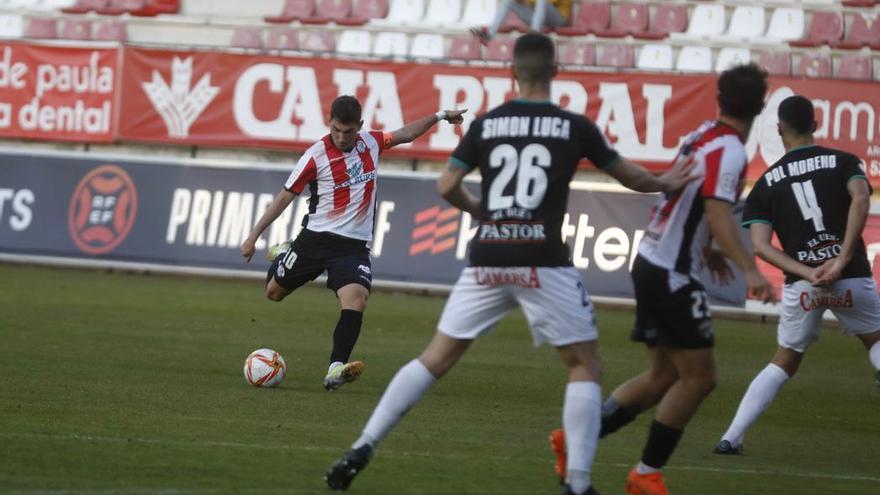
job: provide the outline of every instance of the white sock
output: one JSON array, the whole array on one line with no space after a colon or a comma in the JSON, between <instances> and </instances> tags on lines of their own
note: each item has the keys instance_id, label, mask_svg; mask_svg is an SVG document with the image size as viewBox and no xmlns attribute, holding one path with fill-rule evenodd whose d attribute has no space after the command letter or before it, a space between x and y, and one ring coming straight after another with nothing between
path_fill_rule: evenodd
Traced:
<instances>
[{"instance_id":1,"label":"white sock","mask_svg":"<svg viewBox=\"0 0 880 495\"><path fill-rule=\"evenodd\" d=\"M783 369L775 364L770 363L752 381L738 408L735 416L729 428L722 438L730 442L735 447L741 444L746 431L757 419L771 403L778 392L790 377Z\"/></svg>"},{"instance_id":2,"label":"white sock","mask_svg":"<svg viewBox=\"0 0 880 495\"><path fill-rule=\"evenodd\" d=\"M649 466L640 461L636 468L636 473L643 475L648 474L652 474L660 471L660 469Z\"/></svg>"},{"instance_id":3,"label":"white sock","mask_svg":"<svg viewBox=\"0 0 880 495\"><path fill-rule=\"evenodd\" d=\"M402 367L392 379L366 425L360 438L353 444L352 448L357 448L365 444L375 447L385 437L404 415L422 396L436 380L431 373L418 359L414 359Z\"/></svg>"},{"instance_id":4,"label":"white sock","mask_svg":"<svg viewBox=\"0 0 880 495\"><path fill-rule=\"evenodd\" d=\"M869 358L871 362L875 369L880 370L880 341L878 341L872 345L872 346L869 350Z\"/></svg>"},{"instance_id":5,"label":"white sock","mask_svg":"<svg viewBox=\"0 0 880 495\"><path fill-rule=\"evenodd\" d=\"M601 389L598 383L592 382L569 382L566 388L563 410L563 427L565 431L567 451L567 477L566 481L573 492L583 494L591 485L590 474L591 468L595 455L601 423Z\"/></svg>"},{"instance_id":6,"label":"white sock","mask_svg":"<svg viewBox=\"0 0 880 495\"><path fill-rule=\"evenodd\" d=\"M338 366L344 365L345 364L339 361L335 361L331 363L328 368L328 373Z\"/></svg>"}]
</instances>

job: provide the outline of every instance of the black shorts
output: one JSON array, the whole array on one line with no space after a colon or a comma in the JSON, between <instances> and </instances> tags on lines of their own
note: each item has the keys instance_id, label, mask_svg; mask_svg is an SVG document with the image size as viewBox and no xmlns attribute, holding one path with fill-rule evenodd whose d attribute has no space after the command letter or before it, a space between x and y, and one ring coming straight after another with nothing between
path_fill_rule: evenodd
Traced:
<instances>
[{"instance_id":1,"label":"black shorts","mask_svg":"<svg viewBox=\"0 0 880 495\"><path fill-rule=\"evenodd\" d=\"M280 286L292 291L315 279L325 271L327 272L326 286L335 292L344 286L354 283L361 285L370 290L372 280L370 254L365 242L325 233L315 233L304 229L298 238L294 241L290 250L279 255L273 262L269 269L269 274Z\"/></svg>"},{"instance_id":2,"label":"black shorts","mask_svg":"<svg viewBox=\"0 0 880 495\"><path fill-rule=\"evenodd\" d=\"M650 347L662 346L672 348L695 349L712 348L714 343L711 318L708 306L708 297L701 283L691 278L685 286L673 292L669 288L669 271L652 264L640 256L636 257L632 271L637 305L635 326L632 332L631 339L645 344Z\"/></svg>"}]
</instances>

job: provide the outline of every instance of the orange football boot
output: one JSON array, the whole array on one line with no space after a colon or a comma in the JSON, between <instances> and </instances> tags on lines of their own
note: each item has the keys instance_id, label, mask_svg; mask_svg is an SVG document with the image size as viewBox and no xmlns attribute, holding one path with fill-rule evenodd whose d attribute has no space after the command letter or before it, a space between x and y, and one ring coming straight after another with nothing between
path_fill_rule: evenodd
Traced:
<instances>
[{"instance_id":1,"label":"orange football boot","mask_svg":"<svg viewBox=\"0 0 880 495\"><path fill-rule=\"evenodd\" d=\"M562 482L564 482L566 475L567 454L566 449L565 435L564 430L560 428L552 431L549 438L552 451L553 451L556 457L555 468L555 472Z\"/></svg>"},{"instance_id":2,"label":"orange football boot","mask_svg":"<svg viewBox=\"0 0 880 495\"><path fill-rule=\"evenodd\" d=\"M666 486L661 472L657 472L649 474L639 474L634 467L628 475L625 486L626 492L631 495L670 495Z\"/></svg>"}]
</instances>

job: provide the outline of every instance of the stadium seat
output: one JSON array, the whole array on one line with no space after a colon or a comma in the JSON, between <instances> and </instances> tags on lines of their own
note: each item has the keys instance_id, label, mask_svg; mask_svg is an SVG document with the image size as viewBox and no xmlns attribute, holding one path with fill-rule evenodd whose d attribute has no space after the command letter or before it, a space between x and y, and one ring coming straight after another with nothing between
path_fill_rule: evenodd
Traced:
<instances>
[{"instance_id":1,"label":"stadium seat","mask_svg":"<svg viewBox=\"0 0 880 495\"><path fill-rule=\"evenodd\" d=\"M460 25L464 27L483 26L489 25L492 21L496 13L497 5L497 0L466 0L461 18Z\"/></svg>"},{"instance_id":2,"label":"stadium seat","mask_svg":"<svg viewBox=\"0 0 880 495\"><path fill-rule=\"evenodd\" d=\"M734 66L749 63L751 60L751 54L748 48L723 48L719 51L715 66L715 72L722 72Z\"/></svg>"},{"instance_id":3,"label":"stadium seat","mask_svg":"<svg viewBox=\"0 0 880 495\"><path fill-rule=\"evenodd\" d=\"M374 19L371 23L382 26L399 26L415 24L422 20L425 10L425 0L390 0L390 5L388 15L383 19Z\"/></svg>"},{"instance_id":4,"label":"stadium seat","mask_svg":"<svg viewBox=\"0 0 880 495\"><path fill-rule=\"evenodd\" d=\"M791 65L791 54L787 52L783 52L762 52L759 56L758 65L765 69L772 75L778 75L787 76L791 75L792 68Z\"/></svg>"},{"instance_id":5,"label":"stadium seat","mask_svg":"<svg viewBox=\"0 0 880 495\"><path fill-rule=\"evenodd\" d=\"M0 37L5 38L20 38L24 33L24 19L21 15L15 14L2 14L0 17Z\"/></svg>"},{"instance_id":6,"label":"stadium seat","mask_svg":"<svg viewBox=\"0 0 880 495\"><path fill-rule=\"evenodd\" d=\"M816 53L802 53L793 75L814 78L831 78L833 73L832 66L832 61L830 56Z\"/></svg>"},{"instance_id":7,"label":"stadium seat","mask_svg":"<svg viewBox=\"0 0 880 495\"><path fill-rule=\"evenodd\" d=\"M365 24L374 19L382 19L388 15L389 7L388 0L360 0L353 3L352 13L350 17L335 20L338 25L349 26L360 26Z\"/></svg>"},{"instance_id":8,"label":"stadium seat","mask_svg":"<svg viewBox=\"0 0 880 495\"><path fill-rule=\"evenodd\" d=\"M316 7L315 14L312 16L300 19L303 24L325 24L331 22L337 23L339 21L350 17L352 13L352 0L318 0Z\"/></svg>"},{"instance_id":9,"label":"stadium seat","mask_svg":"<svg viewBox=\"0 0 880 495\"><path fill-rule=\"evenodd\" d=\"M871 80L873 76L872 57L858 54L851 54L840 57L840 65L836 76L841 79L866 80Z\"/></svg>"},{"instance_id":10,"label":"stadium seat","mask_svg":"<svg viewBox=\"0 0 880 495\"><path fill-rule=\"evenodd\" d=\"M591 33L595 33L599 31L607 31L609 27L611 12L610 4L606 1L587 1L581 2L576 14L572 19L570 27L560 27L556 29L556 34L567 36L582 36Z\"/></svg>"},{"instance_id":11,"label":"stadium seat","mask_svg":"<svg viewBox=\"0 0 880 495\"><path fill-rule=\"evenodd\" d=\"M130 11L130 15L139 16L152 17L161 14L177 14L180 10L180 0L148 0L145 5L145 6L138 10Z\"/></svg>"},{"instance_id":12,"label":"stadium seat","mask_svg":"<svg viewBox=\"0 0 880 495\"><path fill-rule=\"evenodd\" d=\"M600 52L597 65L601 66L623 68L630 68L634 67L635 60L634 49L632 45L605 45Z\"/></svg>"},{"instance_id":13,"label":"stadium seat","mask_svg":"<svg viewBox=\"0 0 880 495\"><path fill-rule=\"evenodd\" d=\"M61 25L61 34L59 38L67 40L88 40L92 39L92 20L75 18L65 20Z\"/></svg>"},{"instance_id":14,"label":"stadium seat","mask_svg":"<svg viewBox=\"0 0 880 495\"><path fill-rule=\"evenodd\" d=\"M506 38L498 37L494 37L488 44L486 52L486 59L494 61L502 61L506 62L512 59L513 46L515 42L515 38L511 37Z\"/></svg>"},{"instance_id":15,"label":"stadium seat","mask_svg":"<svg viewBox=\"0 0 880 495\"><path fill-rule=\"evenodd\" d=\"M70 14L83 14L94 10L98 10L107 6L110 0L78 0L74 5L60 9L62 12Z\"/></svg>"},{"instance_id":16,"label":"stadium seat","mask_svg":"<svg viewBox=\"0 0 880 495\"><path fill-rule=\"evenodd\" d=\"M473 36L469 35L463 35L452 38L448 56L449 59L474 60L482 59L481 43Z\"/></svg>"},{"instance_id":17,"label":"stadium seat","mask_svg":"<svg viewBox=\"0 0 880 495\"><path fill-rule=\"evenodd\" d=\"M595 64L596 56L595 44L584 41L573 41L559 42L559 63L563 65L576 65L591 66Z\"/></svg>"},{"instance_id":18,"label":"stadium seat","mask_svg":"<svg viewBox=\"0 0 880 495\"><path fill-rule=\"evenodd\" d=\"M712 56L711 49L706 46L686 46L681 48L676 63L676 70L692 72L711 72L712 68Z\"/></svg>"},{"instance_id":19,"label":"stadium seat","mask_svg":"<svg viewBox=\"0 0 880 495\"><path fill-rule=\"evenodd\" d=\"M684 36L690 38L712 38L720 36L724 31L726 22L724 5L718 4L699 4L695 6L690 19L688 29Z\"/></svg>"},{"instance_id":20,"label":"stadium seat","mask_svg":"<svg viewBox=\"0 0 880 495\"><path fill-rule=\"evenodd\" d=\"M461 0L429 0L426 13L424 19L424 23L430 25L434 25L452 28L456 26L462 14L462 5Z\"/></svg>"},{"instance_id":21,"label":"stadium seat","mask_svg":"<svg viewBox=\"0 0 880 495\"><path fill-rule=\"evenodd\" d=\"M272 23L288 23L293 21L312 17L315 13L316 5L315 0L286 0L282 12L275 16L265 16L264 21Z\"/></svg>"},{"instance_id":22,"label":"stadium seat","mask_svg":"<svg viewBox=\"0 0 880 495\"><path fill-rule=\"evenodd\" d=\"M123 42L127 41L126 27L124 23L119 21L114 20L100 23L95 30L95 34L93 39L103 41L112 41Z\"/></svg>"},{"instance_id":23,"label":"stadium seat","mask_svg":"<svg viewBox=\"0 0 880 495\"><path fill-rule=\"evenodd\" d=\"M235 48L256 49L263 49L262 30L256 27L241 26L234 29L232 36L230 46Z\"/></svg>"},{"instance_id":24,"label":"stadium seat","mask_svg":"<svg viewBox=\"0 0 880 495\"><path fill-rule=\"evenodd\" d=\"M840 12L832 11L818 11L812 13L812 18L805 36L801 39L788 41L790 45L800 47L815 47L824 44L832 44L841 40L844 29L843 17Z\"/></svg>"},{"instance_id":25,"label":"stadium seat","mask_svg":"<svg viewBox=\"0 0 880 495\"><path fill-rule=\"evenodd\" d=\"M671 70L673 67L673 55L671 45L663 43L664 44L646 44L641 47L636 65L637 68L647 70Z\"/></svg>"},{"instance_id":26,"label":"stadium seat","mask_svg":"<svg viewBox=\"0 0 880 495\"><path fill-rule=\"evenodd\" d=\"M865 8L880 4L880 0L845 0L841 3L846 7Z\"/></svg>"},{"instance_id":27,"label":"stadium seat","mask_svg":"<svg viewBox=\"0 0 880 495\"><path fill-rule=\"evenodd\" d=\"M25 30L24 37L28 38L53 39L58 37L57 24L55 18L32 18Z\"/></svg>"},{"instance_id":28,"label":"stadium seat","mask_svg":"<svg viewBox=\"0 0 880 495\"><path fill-rule=\"evenodd\" d=\"M410 56L416 58L439 59L445 57L444 46L444 38L442 35L433 33L419 33L414 36L410 48Z\"/></svg>"},{"instance_id":29,"label":"stadium seat","mask_svg":"<svg viewBox=\"0 0 880 495\"><path fill-rule=\"evenodd\" d=\"M649 17L648 4L642 3L625 2L617 4L615 11L615 16L610 28L606 30L600 30L596 34L603 37L623 37L638 32L645 32L648 28L648 21Z\"/></svg>"},{"instance_id":30,"label":"stadium seat","mask_svg":"<svg viewBox=\"0 0 880 495\"><path fill-rule=\"evenodd\" d=\"M852 23L846 34L845 38L841 41L833 44L833 48L852 49L857 49L865 46L869 46L873 49L880 50L880 15L875 12L862 12L852 16Z\"/></svg>"},{"instance_id":31,"label":"stadium seat","mask_svg":"<svg viewBox=\"0 0 880 495\"><path fill-rule=\"evenodd\" d=\"M725 37L739 39L754 39L762 36L765 28L765 12L763 7L757 6L737 6L733 12L728 29Z\"/></svg>"},{"instance_id":32,"label":"stadium seat","mask_svg":"<svg viewBox=\"0 0 880 495\"><path fill-rule=\"evenodd\" d=\"M679 33L683 32L687 29L688 19L687 6L683 4L671 4L663 3L657 6L653 16L651 19L648 31L633 33L634 37L640 39L662 39L668 37L670 33Z\"/></svg>"},{"instance_id":33,"label":"stadium seat","mask_svg":"<svg viewBox=\"0 0 880 495\"><path fill-rule=\"evenodd\" d=\"M77 0L42 0L37 4L32 7L37 10L57 10L75 5Z\"/></svg>"},{"instance_id":34,"label":"stadium seat","mask_svg":"<svg viewBox=\"0 0 880 495\"><path fill-rule=\"evenodd\" d=\"M781 7L774 10L769 25L765 38L770 41L789 41L803 38L804 24L804 11L800 8L793 8Z\"/></svg>"},{"instance_id":35,"label":"stadium seat","mask_svg":"<svg viewBox=\"0 0 880 495\"><path fill-rule=\"evenodd\" d=\"M335 51L336 44L333 33L325 30L312 30L301 33L299 47L304 50L318 52L330 52Z\"/></svg>"},{"instance_id":36,"label":"stadium seat","mask_svg":"<svg viewBox=\"0 0 880 495\"><path fill-rule=\"evenodd\" d=\"M272 50L296 50L299 48L298 35L297 31L293 28L285 26L276 26L268 29L267 34L266 48Z\"/></svg>"},{"instance_id":37,"label":"stadium seat","mask_svg":"<svg viewBox=\"0 0 880 495\"><path fill-rule=\"evenodd\" d=\"M395 56L402 57L406 57L408 52L407 34L398 31L388 32L380 32L375 35L375 39L372 51L373 55L385 57Z\"/></svg>"},{"instance_id":38,"label":"stadium seat","mask_svg":"<svg viewBox=\"0 0 880 495\"><path fill-rule=\"evenodd\" d=\"M352 55L369 55L372 45L372 36L369 31L361 30L345 30L339 35L339 39L336 48L337 53Z\"/></svg>"},{"instance_id":39,"label":"stadium seat","mask_svg":"<svg viewBox=\"0 0 880 495\"><path fill-rule=\"evenodd\" d=\"M96 12L102 15L120 15L132 11L137 11L142 9L147 5L147 0L109 0L105 6L97 9Z\"/></svg>"}]
</instances>

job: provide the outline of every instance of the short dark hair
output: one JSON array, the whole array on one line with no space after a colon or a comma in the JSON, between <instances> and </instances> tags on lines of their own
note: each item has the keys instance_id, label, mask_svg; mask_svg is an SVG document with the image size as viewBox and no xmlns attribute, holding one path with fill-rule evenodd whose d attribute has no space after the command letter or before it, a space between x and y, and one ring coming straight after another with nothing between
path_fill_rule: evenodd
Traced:
<instances>
[{"instance_id":1,"label":"short dark hair","mask_svg":"<svg viewBox=\"0 0 880 495\"><path fill-rule=\"evenodd\" d=\"M336 97L331 106L330 119L335 119L343 124L355 124L361 121L362 110L361 105L357 99L353 96L347 95Z\"/></svg>"},{"instance_id":2,"label":"short dark hair","mask_svg":"<svg viewBox=\"0 0 880 495\"><path fill-rule=\"evenodd\" d=\"M764 106L764 99L768 88L767 79L767 72L753 63L739 65L722 72L717 81L717 101L722 114L741 119L750 119L760 114Z\"/></svg>"},{"instance_id":3,"label":"short dark hair","mask_svg":"<svg viewBox=\"0 0 880 495\"><path fill-rule=\"evenodd\" d=\"M555 74L555 47L552 40L544 34L534 32L522 35L516 40L513 51L513 61L516 77L524 82L549 82Z\"/></svg>"},{"instance_id":4,"label":"short dark hair","mask_svg":"<svg viewBox=\"0 0 880 495\"><path fill-rule=\"evenodd\" d=\"M803 96L799 95L793 95L783 100L778 107L778 115L779 121L784 123L788 127L799 134L812 134L814 130L815 118L814 107L811 101Z\"/></svg>"}]
</instances>

